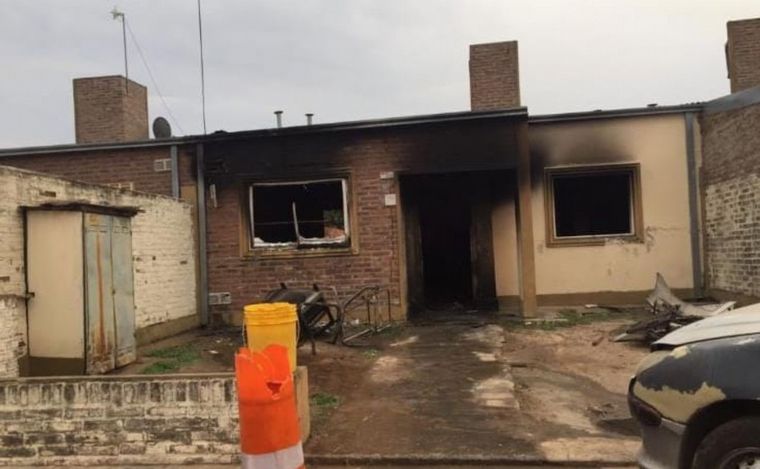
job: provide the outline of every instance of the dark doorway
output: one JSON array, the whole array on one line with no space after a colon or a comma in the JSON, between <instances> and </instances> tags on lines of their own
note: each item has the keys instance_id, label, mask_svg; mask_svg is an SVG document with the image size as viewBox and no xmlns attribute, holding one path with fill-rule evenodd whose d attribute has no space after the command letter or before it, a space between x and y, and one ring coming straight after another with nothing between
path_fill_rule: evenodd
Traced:
<instances>
[{"instance_id":1,"label":"dark doorway","mask_svg":"<svg viewBox=\"0 0 760 469\"><path fill-rule=\"evenodd\" d=\"M461 192L461 177L458 185L455 176L440 176L421 179L420 222L425 303L428 308L442 308L452 303L469 304L472 300L471 257L470 252L470 202L467 194Z\"/></svg>"},{"instance_id":2,"label":"dark doorway","mask_svg":"<svg viewBox=\"0 0 760 469\"><path fill-rule=\"evenodd\" d=\"M493 268L492 239L490 222L491 210L487 176L468 173L421 175L406 176L401 179L402 199L404 204L407 250L407 267L410 307L411 312L445 310L480 307L495 300L495 290Z\"/></svg>"}]
</instances>

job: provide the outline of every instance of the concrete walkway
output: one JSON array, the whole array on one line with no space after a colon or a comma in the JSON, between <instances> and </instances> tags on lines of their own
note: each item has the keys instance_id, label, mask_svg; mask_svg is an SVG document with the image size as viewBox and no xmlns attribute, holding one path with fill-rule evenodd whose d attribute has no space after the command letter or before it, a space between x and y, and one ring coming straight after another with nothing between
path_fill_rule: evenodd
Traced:
<instances>
[{"instance_id":1,"label":"concrete walkway","mask_svg":"<svg viewBox=\"0 0 760 469\"><path fill-rule=\"evenodd\" d=\"M306 447L307 454L314 456L314 462L323 464L344 463L359 464L384 462L395 467L406 463L467 464L571 463L586 466L593 464L630 465L639 442L636 437L615 433L596 426L589 418L590 408L621 408L625 406L624 396L612 393L590 379L544 370L539 367L513 369L509 364L509 355L504 353L504 331L499 324L477 324L437 325L406 328L394 342L384 348L356 387L346 396L341 396L342 404L317 431Z\"/></svg>"}]
</instances>

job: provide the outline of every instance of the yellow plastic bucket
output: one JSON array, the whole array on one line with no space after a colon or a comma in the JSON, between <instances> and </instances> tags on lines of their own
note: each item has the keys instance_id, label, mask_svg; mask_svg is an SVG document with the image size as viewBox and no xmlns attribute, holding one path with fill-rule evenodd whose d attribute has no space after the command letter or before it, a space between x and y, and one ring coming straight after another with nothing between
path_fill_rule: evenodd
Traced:
<instances>
[{"instance_id":1,"label":"yellow plastic bucket","mask_svg":"<svg viewBox=\"0 0 760 469\"><path fill-rule=\"evenodd\" d=\"M284 346L288 349L288 355L291 371L296 369L297 331L298 324L296 305L288 303L263 303L244 306L244 321L248 348L254 351L260 352L273 343Z\"/></svg>"}]
</instances>

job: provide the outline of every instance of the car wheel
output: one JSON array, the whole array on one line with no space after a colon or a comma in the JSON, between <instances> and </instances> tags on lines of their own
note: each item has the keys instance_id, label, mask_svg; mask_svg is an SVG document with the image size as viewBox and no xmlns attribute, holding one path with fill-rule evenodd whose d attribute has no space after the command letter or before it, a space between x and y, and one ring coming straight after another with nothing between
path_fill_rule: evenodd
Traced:
<instances>
[{"instance_id":1,"label":"car wheel","mask_svg":"<svg viewBox=\"0 0 760 469\"><path fill-rule=\"evenodd\" d=\"M696 451L694 458L693 469L760 469L760 417L742 417L728 422L716 428L703 439Z\"/></svg>"}]
</instances>

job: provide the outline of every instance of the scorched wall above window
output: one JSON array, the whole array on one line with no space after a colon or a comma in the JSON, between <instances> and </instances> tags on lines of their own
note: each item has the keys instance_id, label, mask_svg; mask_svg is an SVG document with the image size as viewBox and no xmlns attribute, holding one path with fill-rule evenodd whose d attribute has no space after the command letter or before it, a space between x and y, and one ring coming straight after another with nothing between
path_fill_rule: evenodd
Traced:
<instances>
[{"instance_id":1,"label":"scorched wall above window","mask_svg":"<svg viewBox=\"0 0 760 469\"><path fill-rule=\"evenodd\" d=\"M546 171L548 238L550 244L588 244L603 243L607 237L638 239L640 232L641 208L640 197L639 166L635 165L617 165L562 168L550 168Z\"/></svg>"}]
</instances>

